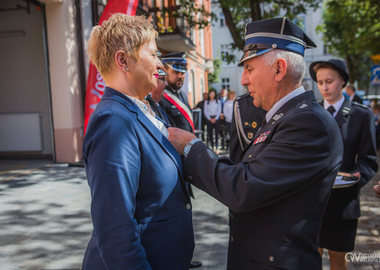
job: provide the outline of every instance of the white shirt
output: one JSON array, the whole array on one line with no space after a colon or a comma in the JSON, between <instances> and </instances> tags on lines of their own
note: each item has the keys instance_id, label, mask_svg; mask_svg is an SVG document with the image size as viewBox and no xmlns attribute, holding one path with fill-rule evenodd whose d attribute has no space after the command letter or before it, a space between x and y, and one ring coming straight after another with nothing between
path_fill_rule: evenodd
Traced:
<instances>
[{"instance_id":1,"label":"white shirt","mask_svg":"<svg viewBox=\"0 0 380 270\"><path fill-rule=\"evenodd\" d=\"M335 112L331 115L334 117L335 117L341 108L343 104L345 99L343 95L340 100L339 100L334 104L329 104L325 99L324 102L324 109L325 107L326 111L329 106L333 106L335 110Z\"/></svg>"},{"instance_id":2,"label":"white shirt","mask_svg":"<svg viewBox=\"0 0 380 270\"><path fill-rule=\"evenodd\" d=\"M146 100L146 103L137 99L134 98L127 95L125 95L133 101L144 114L160 131L167 139L169 135L167 129L163 123L154 116L156 115L154 112L151 108L148 102Z\"/></svg>"},{"instance_id":3,"label":"white shirt","mask_svg":"<svg viewBox=\"0 0 380 270\"><path fill-rule=\"evenodd\" d=\"M211 116L215 116L215 119L218 120L220 116L221 112L221 101L216 102L216 100L211 100L213 101L206 100L204 103L204 113L205 117L209 120L211 119Z\"/></svg>"},{"instance_id":4,"label":"white shirt","mask_svg":"<svg viewBox=\"0 0 380 270\"><path fill-rule=\"evenodd\" d=\"M266 117L266 122L269 123L269 122L275 113L287 102L293 98L305 92L305 90L303 86L300 87L294 90L285 96L274 104L271 109L267 112Z\"/></svg>"},{"instance_id":5,"label":"white shirt","mask_svg":"<svg viewBox=\"0 0 380 270\"><path fill-rule=\"evenodd\" d=\"M233 109L234 100L227 100L224 105L223 109L223 113L225 117L226 122L232 123Z\"/></svg>"}]
</instances>

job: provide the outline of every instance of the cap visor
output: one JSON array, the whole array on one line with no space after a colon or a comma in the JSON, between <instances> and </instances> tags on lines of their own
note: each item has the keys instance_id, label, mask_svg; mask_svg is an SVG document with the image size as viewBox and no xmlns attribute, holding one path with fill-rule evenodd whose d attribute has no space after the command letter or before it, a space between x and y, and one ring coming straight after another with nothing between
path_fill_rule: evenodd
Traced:
<instances>
[{"instance_id":1,"label":"cap visor","mask_svg":"<svg viewBox=\"0 0 380 270\"><path fill-rule=\"evenodd\" d=\"M240 60L238 64L239 67L243 66L244 62L245 61L258 56L270 51L274 49L265 49L260 51L259 52L255 50L248 51L244 53L244 54Z\"/></svg>"}]
</instances>

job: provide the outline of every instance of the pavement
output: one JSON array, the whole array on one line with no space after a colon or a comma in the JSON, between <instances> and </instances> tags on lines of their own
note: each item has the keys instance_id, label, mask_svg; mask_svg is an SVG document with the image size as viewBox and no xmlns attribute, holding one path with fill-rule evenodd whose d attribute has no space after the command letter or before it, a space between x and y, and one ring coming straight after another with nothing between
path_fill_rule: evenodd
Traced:
<instances>
[{"instance_id":1,"label":"pavement","mask_svg":"<svg viewBox=\"0 0 380 270\"><path fill-rule=\"evenodd\" d=\"M90 193L83 168L70 166L66 164L55 164L46 160L0 160L0 269L9 270L19 269L38 270L80 270L83 257L92 229L90 213ZM203 266L198 270L217 270L226 269L228 238L228 209L220 203L198 189L194 188L196 200L193 201L193 219L196 245L193 259L202 262ZM368 257L359 257L360 262L349 263L349 270L375 270L380 269L380 259L375 262L368 259L371 254L380 257L380 200L373 195L372 188L380 178L378 173L375 178L362 189L362 217L360 218L355 250L352 257L357 259L361 253ZM324 270L329 269L327 254L323 254Z\"/></svg>"}]
</instances>

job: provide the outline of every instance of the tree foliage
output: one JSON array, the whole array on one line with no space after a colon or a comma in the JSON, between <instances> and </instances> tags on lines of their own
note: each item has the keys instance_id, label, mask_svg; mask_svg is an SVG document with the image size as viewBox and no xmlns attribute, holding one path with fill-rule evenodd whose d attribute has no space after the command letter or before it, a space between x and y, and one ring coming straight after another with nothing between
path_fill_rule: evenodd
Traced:
<instances>
[{"instance_id":1,"label":"tree foliage","mask_svg":"<svg viewBox=\"0 0 380 270\"><path fill-rule=\"evenodd\" d=\"M360 88L367 88L370 76L370 72L369 68L371 63L370 56L372 54L380 53L380 1L376 0L326 0L324 8L323 19L324 21L322 25L318 26L317 30L323 34L323 39L330 53L334 54L346 60L351 82L357 81Z\"/></svg>"},{"instance_id":2,"label":"tree foliage","mask_svg":"<svg viewBox=\"0 0 380 270\"><path fill-rule=\"evenodd\" d=\"M208 74L208 84L215 83L219 82L219 77L221 70L221 61L217 58L214 60L213 61L214 71L212 73Z\"/></svg>"},{"instance_id":3,"label":"tree foliage","mask_svg":"<svg viewBox=\"0 0 380 270\"><path fill-rule=\"evenodd\" d=\"M244 44L244 32L246 23L268 18L272 18L280 16L285 16L292 20L295 19L298 14L305 13L310 7L315 9L318 7L322 0L217 0L216 2L220 4L228 27L234 42L231 44L233 49L236 48L243 50Z\"/></svg>"}]
</instances>

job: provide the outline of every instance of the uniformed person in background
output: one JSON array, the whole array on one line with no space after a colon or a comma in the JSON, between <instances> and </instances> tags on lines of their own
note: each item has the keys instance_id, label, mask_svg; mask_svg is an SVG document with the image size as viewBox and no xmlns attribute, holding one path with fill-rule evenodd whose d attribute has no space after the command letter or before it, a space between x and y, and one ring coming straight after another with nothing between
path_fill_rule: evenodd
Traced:
<instances>
[{"instance_id":1,"label":"uniformed person in background","mask_svg":"<svg viewBox=\"0 0 380 270\"><path fill-rule=\"evenodd\" d=\"M191 109L190 108L187 95L180 90L184 82L185 76L187 69L186 54L182 52L173 53L167 54L161 57L164 66L167 73L166 80L166 84L164 92L164 96L160 103L160 104L174 124L174 126L190 132L194 132L194 126Z\"/></svg>"},{"instance_id":2,"label":"uniformed person in background","mask_svg":"<svg viewBox=\"0 0 380 270\"><path fill-rule=\"evenodd\" d=\"M346 253L354 250L355 238L360 210L359 191L376 173L378 169L376 154L376 140L374 119L373 114L368 107L355 102L352 102L341 93L349 79L346 65L343 61L336 59L332 59L328 61L317 61L310 64L310 74L313 80L317 82L319 90L324 99L321 104L326 110L330 112L335 119L339 127L344 145L344 149L343 162L339 172L347 173L359 178L359 182L349 187L333 189L326 210L323 220L320 235L320 253L322 254L324 248L329 251L330 265L330 270L343 269L348 269L346 257Z\"/></svg>"},{"instance_id":3,"label":"uniformed person in background","mask_svg":"<svg viewBox=\"0 0 380 270\"><path fill-rule=\"evenodd\" d=\"M313 41L297 26L285 17L258 21L246 25L244 54L239 64L244 66L241 84L246 86L253 97L255 105L267 111L260 130L242 154L242 161L235 165L228 158L220 157L191 133L175 128L169 128L169 139L179 153L185 156L184 167L185 179L212 196L230 208L230 237L227 268L231 270L240 269L258 269L321 270L322 262L318 249L318 237L322 219L335 178L342 161L343 148L342 141L337 123L326 110L318 104L312 91L305 91L301 84L306 68L303 56L306 48L316 47Z\"/></svg>"},{"instance_id":4,"label":"uniformed person in background","mask_svg":"<svg viewBox=\"0 0 380 270\"><path fill-rule=\"evenodd\" d=\"M163 92L165 87L165 76L168 74L164 71L162 63L157 57L157 59L159 62L158 76L157 85L156 89L152 90L151 93L149 93L145 99L147 100L150 106L150 107L157 116L167 124L171 126L175 125L173 123L159 103L162 99L164 95L163 96ZM158 54L161 55L160 51Z\"/></svg>"},{"instance_id":5,"label":"uniformed person in background","mask_svg":"<svg viewBox=\"0 0 380 270\"><path fill-rule=\"evenodd\" d=\"M166 78L166 85L164 91L164 96L160 102L161 107L165 110L166 114L170 119L174 126L193 133L194 131L194 126L192 114L188 101L187 95L181 91L187 70L186 52L173 52L165 55L161 57L165 69L167 73ZM202 263L198 261L191 261L189 268L197 268L202 266ZM194 199L193 195L189 184L190 194Z\"/></svg>"},{"instance_id":6,"label":"uniformed person in background","mask_svg":"<svg viewBox=\"0 0 380 270\"><path fill-rule=\"evenodd\" d=\"M256 107L253 103L253 98L247 93L237 98L234 103L233 114L230 131L230 159L235 163L240 162L241 158L241 154L253 139L257 131L260 127L262 121L265 116L266 112L261 108Z\"/></svg>"}]
</instances>

